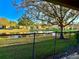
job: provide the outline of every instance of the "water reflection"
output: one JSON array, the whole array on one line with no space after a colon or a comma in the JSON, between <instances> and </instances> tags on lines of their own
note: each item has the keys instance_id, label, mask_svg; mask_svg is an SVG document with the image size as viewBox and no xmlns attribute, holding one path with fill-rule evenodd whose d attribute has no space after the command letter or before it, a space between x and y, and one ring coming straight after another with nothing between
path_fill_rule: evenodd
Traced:
<instances>
[{"instance_id":1,"label":"water reflection","mask_svg":"<svg viewBox=\"0 0 79 59\"><path fill-rule=\"evenodd\" d=\"M11 35L13 36L8 36L8 38L21 38L23 36L19 35Z\"/></svg>"}]
</instances>

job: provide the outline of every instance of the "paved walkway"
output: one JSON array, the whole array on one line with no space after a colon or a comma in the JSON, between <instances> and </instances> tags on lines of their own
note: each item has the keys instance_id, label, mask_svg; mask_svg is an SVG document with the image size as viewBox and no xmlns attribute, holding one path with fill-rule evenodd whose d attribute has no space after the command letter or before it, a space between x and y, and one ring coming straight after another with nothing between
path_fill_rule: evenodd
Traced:
<instances>
[{"instance_id":1,"label":"paved walkway","mask_svg":"<svg viewBox=\"0 0 79 59\"><path fill-rule=\"evenodd\" d=\"M63 59L79 59L79 55L76 53L73 54L66 57L60 58Z\"/></svg>"},{"instance_id":2,"label":"paved walkway","mask_svg":"<svg viewBox=\"0 0 79 59\"><path fill-rule=\"evenodd\" d=\"M79 59L79 54L78 55L77 50L79 52L79 46L77 47L71 47L67 48L67 50L63 53L61 53L57 55L55 55L55 58L52 57L54 56L50 56L47 58L46 59Z\"/></svg>"},{"instance_id":3,"label":"paved walkway","mask_svg":"<svg viewBox=\"0 0 79 59\"><path fill-rule=\"evenodd\" d=\"M61 59L79 59L79 55L77 54L73 54L65 57L60 58ZM53 57L54 56L47 58L49 59L54 59ZM58 59L58 58L54 58L57 59Z\"/></svg>"}]
</instances>

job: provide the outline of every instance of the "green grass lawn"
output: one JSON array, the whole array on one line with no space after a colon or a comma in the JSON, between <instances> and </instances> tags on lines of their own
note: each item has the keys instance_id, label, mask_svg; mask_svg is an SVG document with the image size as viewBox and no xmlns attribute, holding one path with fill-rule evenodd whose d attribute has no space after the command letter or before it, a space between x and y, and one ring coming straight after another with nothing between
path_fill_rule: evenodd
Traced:
<instances>
[{"instance_id":1,"label":"green grass lawn","mask_svg":"<svg viewBox=\"0 0 79 59\"><path fill-rule=\"evenodd\" d=\"M19 45L14 46L2 47L0 49L0 59L32 59L32 45L30 42L29 44ZM45 40L40 42L37 42L35 45L35 55L36 59L40 59L46 56L53 54L54 44L54 40L50 39L49 40ZM56 40L56 53L63 52L67 47L76 45L76 40L72 39L68 40Z\"/></svg>"}]
</instances>

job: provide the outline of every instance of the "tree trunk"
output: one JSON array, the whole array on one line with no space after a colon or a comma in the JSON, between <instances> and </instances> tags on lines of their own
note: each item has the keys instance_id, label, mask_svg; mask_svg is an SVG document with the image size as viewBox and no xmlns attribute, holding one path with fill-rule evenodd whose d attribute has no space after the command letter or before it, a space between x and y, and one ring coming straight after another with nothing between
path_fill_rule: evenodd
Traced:
<instances>
[{"instance_id":1,"label":"tree trunk","mask_svg":"<svg viewBox=\"0 0 79 59\"><path fill-rule=\"evenodd\" d=\"M64 39L63 30L63 26L60 26L60 31L61 29L60 35L60 39Z\"/></svg>"}]
</instances>

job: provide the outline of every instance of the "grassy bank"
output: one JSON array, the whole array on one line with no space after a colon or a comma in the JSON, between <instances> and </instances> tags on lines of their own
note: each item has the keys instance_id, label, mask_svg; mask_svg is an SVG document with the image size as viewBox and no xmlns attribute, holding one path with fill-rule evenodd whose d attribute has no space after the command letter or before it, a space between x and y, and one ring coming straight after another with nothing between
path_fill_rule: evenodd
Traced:
<instances>
[{"instance_id":1,"label":"grassy bank","mask_svg":"<svg viewBox=\"0 0 79 59\"><path fill-rule=\"evenodd\" d=\"M0 50L0 59L32 59L32 45L30 42L29 44L21 45L12 46L6 47L1 47ZM48 55L49 55L53 54L54 44L54 40L50 39L49 40L41 41L42 42L37 42L35 45L35 55L36 59L40 59ZM56 53L64 51L68 46L71 46L76 45L76 40L72 39L70 40L56 40Z\"/></svg>"},{"instance_id":2,"label":"grassy bank","mask_svg":"<svg viewBox=\"0 0 79 59\"><path fill-rule=\"evenodd\" d=\"M11 34L22 33L20 34L25 33L29 31L26 29L10 29L12 30L6 29L2 29L1 31L0 29L0 33L9 34Z\"/></svg>"}]
</instances>

